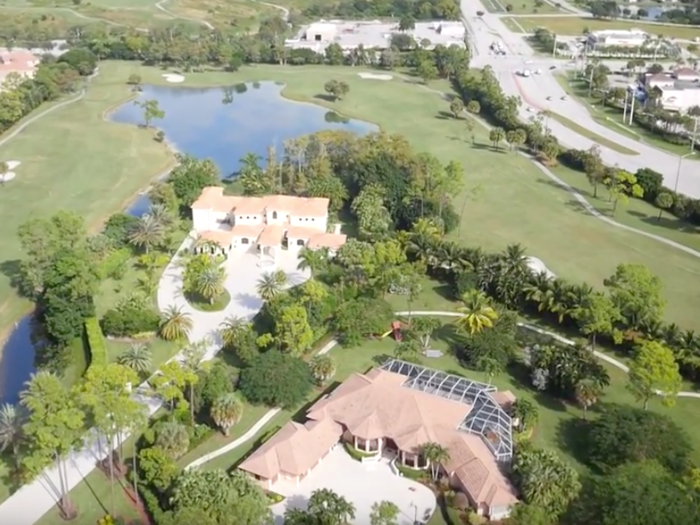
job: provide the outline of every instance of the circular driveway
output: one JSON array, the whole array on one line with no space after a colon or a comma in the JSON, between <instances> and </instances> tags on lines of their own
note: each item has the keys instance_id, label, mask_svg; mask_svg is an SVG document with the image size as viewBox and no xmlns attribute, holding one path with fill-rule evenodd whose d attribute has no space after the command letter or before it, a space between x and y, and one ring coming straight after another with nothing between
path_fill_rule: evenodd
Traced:
<instances>
[{"instance_id":1,"label":"circular driveway","mask_svg":"<svg viewBox=\"0 0 700 525\"><path fill-rule=\"evenodd\" d=\"M327 488L342 496L355 506L356 514L353 523L369 524L372 504L381 501L390 501L397 505L400 510L398 525L413 525L414 520L423 521L424 516L430 516L435 511L436 499L431 489L419 483L394 474L385 458L376 464L360 463L347 454L342 446L338 446L296 486L293 482L281 481L272 486L272 491L285 496L285 500L271 507L275 518L275 525L282 525L284 513L288 507L306 509L309 497L315 490Z\"/></svg>"}]
</instances>

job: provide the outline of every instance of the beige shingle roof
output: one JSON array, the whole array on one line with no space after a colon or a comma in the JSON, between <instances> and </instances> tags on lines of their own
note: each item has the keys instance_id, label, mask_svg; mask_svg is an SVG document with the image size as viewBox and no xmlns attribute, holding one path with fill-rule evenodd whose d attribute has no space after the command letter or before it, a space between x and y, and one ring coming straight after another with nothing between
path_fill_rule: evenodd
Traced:
<instances>
[{"instance_id":1,"label":"beige shingle roof","mask_svg":"<svg viewBox=\"0 0 700 525\"><path fill-rule=\"evenodd\" d=\"M220 212L233 212L237 214L250 214L261 213L268 210L287 213L294 216L309 217L326 217L330 200L326 198L313 198L282 195L275 195L260 197L224 196L222 187L207 187L202 190L200 197L192 204L191 209L210 209Z\"/></svg>"},{"instance_id":2,"label":"beige shingle roof","mask_svg":"<svg viewBox=\"0 0 700 525\"><path fill-rule=\"evenodd\" d=\"M238 468L268 479L273 478L280 473L296 476L304 474L317 463L320 458L338 441L342 433L342 428L332 420L328 419L320 422L310 421L303 425L293 422L289 422L285 425L247 459Z\"/></svg>"},{"instance_id":3,"label":"beige shingle roof","mask_svg":"<svg viewBox=\"0 0 700 525\"><path fill-rule=\"evenodd\" d=\"M338 249L346 243L347 235L343 234L325 233L321 233L310 238L307 245L310 249L325 248L334 249Z\"/></svg>"},{"instance_id":4,"label":"beige shingle roof","mask_svg":"<svg viewBox=\"0 0 700 525\"><path fill-rule=\"evenodd\" d=\"M354 374L330 393L314 404L307 413L308 422L305 427L291 422L241 464L240 468L271 480L280 472L295 475L303 474L321 458L340 437L342 428L362 439L390 438L402 451L411 452L429 442L436 442L448 449L450 457L444 466L446 471L454 476L474 503L478 505L500 506L514 504L517 500L515 490L501 471L495 457L479 436L461 431L457 428L471 409L466 404L402 386L406 376L374 368L366 374Z\"/></svg>"}]
</instances>

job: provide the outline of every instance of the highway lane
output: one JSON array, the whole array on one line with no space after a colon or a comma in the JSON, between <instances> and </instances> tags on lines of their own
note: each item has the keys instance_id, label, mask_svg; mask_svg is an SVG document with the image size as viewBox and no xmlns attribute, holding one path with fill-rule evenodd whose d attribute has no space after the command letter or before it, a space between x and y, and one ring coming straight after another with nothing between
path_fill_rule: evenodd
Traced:
<instances>
[{"instance_id":1,"label":"highway lane","mask_svg":"<svg viewBox=\"0 0 700 525\"><path fill-rule=\"evenodd\" d=\"M684 160L680 166L680 174L677 179L680 157L639 142L597 123L591 116L586 107L570 97L560 100L566 94L554 77L550 68L553 64L558 68L573 67L564 60L537 56L520 34L512 33L502 22L499 16L486 12L481 18L475 15L476 11L485 10L480 0L462 0L463 17L475 51L472 63L475 67L492 66L505 94L517 96L524 100L519 114L525 121L535 113L527 112L527 106L539 110L547 109L563 115L599 135L639 153L635 156L625 155L601 146L601 158L609 165L615 165L632 172L644 166L664 174L664 185L671 188L677 187L679 192L695 198L700 198L700 163L690 158ZM548 127L564 146L571 148L587 149L595 144L591 141L550 118ZM507 52L507 56L494 56L489 49L493 41L500 41ZM524 78L516 76L516 72L525 69L541 69L541 74Z\"/></svg>"}]
</instances>

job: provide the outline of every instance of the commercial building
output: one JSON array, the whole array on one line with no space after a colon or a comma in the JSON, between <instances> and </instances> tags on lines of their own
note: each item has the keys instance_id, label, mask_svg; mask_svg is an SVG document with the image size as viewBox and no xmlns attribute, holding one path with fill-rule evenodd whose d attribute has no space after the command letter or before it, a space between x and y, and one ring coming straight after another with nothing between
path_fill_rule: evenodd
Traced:
<instances>
[{"instance_id":1,"label":"commercial building","mask_svg":"<svg viewBox=\"0 0 700 525\"><path fill-rule=\"evenodd\" d=\"M193 228L199 238L195 250L227 255L231 250L250 251L275 259L280 249L298 251L305 247L312 249L326 248L333 253L345 243L347 237L339 232L339 226L334 233L327 232L329 198L310 198L281 195L274 195L262 197L223 196L223 187L206 187L192 206Z\"/></svg>"},{"instance_id":2,"label":"commercial building","mask_svg":"<svg viewBox=\"0 0 700 525\"><path fill-rule=\"evenodd\" d=\"M286 41L285 46L295 49L311 49L319 53L324 51L326 47L332 43L336 43L343 49L348 51L357 48L361 45L367 49L384 49L390 47L391 38L393 34L399 33L398 23L388 23L380 21L347 21L337 20L325 21L321 20L301 29L295 37ZM439 44L447 46L452 45L465 46L466 29L462 22L446 21L437 21L433 22L417 22L414 29L402 32L413 38L417 44L426 41L430 42L429 48Z\"/></svg>"},{"instance_id":3,"label":"commercial building","mask_svg":"<svg viewBox=\"0 0 700 525\"><path fill-rule=\"evenodd\" d=\"M591 32L588 37L589 45L604 47L609 47L613 46L620 47L631 47L635 48L640 47L649 39L648 33L639 29L631 29L629 30L604 30Z\"/></svg>"},{"instance_id":4,"label":"commercial building","mask_svg":"<svg viewBox=\"0 0 700 525\"><path fill-rule=\"evenodd\" d=\"M684 113L694 106L700 106L700 73L690 68L680 68L671 73L660 73L652 75L646 75L643 80L646 90L657 89L660 91L661 95L657 101L657 105L668 111Z\"/></svg>"},{"instance_id":5,"label":"commercial building","mask_svg":"<svg viewBox=\"0 0 700 525\"><path fill-rule=\"evenodd\" d=\"M477 512L494 520L506 518L517 499L515 490L503 471L509 464L513 454L512 423L509 411L516 398L509 391L499 392L495 387L402 361L392 359L365 374L355 374L317 402L307 411L305 424L289 422L244 461L239 468L254 477L265 488L273 491L276 483L299 483L341 442L363 454L363 463L390 455L393 469L396 463L411 469L425 469L430 466L422 451L422 446L435 442L447 449L450 457L439 466L454 488L464 492Z\"/></svg>"}]
</instances>

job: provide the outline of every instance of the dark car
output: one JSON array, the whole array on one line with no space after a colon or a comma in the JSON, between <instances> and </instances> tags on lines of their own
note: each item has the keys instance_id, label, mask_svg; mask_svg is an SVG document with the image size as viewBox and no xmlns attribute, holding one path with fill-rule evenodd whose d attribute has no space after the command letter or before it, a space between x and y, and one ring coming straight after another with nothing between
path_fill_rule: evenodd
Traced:
<instances>
[{"instance_id":1,"label":"dark car","mask_svg":"<svg viewBox=\"0 0 700 525\"><path fill-rule=\"evenodd\" d=\"M553 65L552 67L551 65L549 69L552 70L556 69L557 66Z\"/></svg>"}]
</instances>

